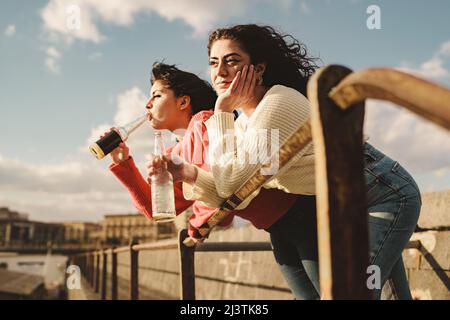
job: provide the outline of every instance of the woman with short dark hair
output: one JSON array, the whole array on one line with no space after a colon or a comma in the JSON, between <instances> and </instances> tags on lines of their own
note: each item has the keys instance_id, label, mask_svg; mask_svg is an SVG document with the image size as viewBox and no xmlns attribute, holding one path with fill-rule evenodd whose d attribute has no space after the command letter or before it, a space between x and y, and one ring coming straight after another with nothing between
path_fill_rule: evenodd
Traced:
<instances>
[{"instance_id":1,"label":"woman with short dark hair","mask_svg":"<svg viewBox=\"0 0 450 320\"><path fill-rule=\"evenodd\" d=\"M172 153L206 171L211 170L207 159L209 145L205 123L212 115L214 106L217 96L210 84L192 73L181 70L172 65L161 63L155 63L152 68L150 98L147 103L146 107L149 112L149 121L154 129L166 129L176 133L181 129L185 134L178 136L179 142L167 150L167 153ZM129 149L124 142L109 154L113 162L110 166L110 170L128 190L134 205L139 211L150 219L152 218L151 184L140 173L129 153ZM197 229L219 209L209 207L198 201L186 200L183 195L181 183L174 183L175 206L177 215L192 205L193 214L190 218L188 233L191 238L201 241ZM296 196L276 190L267 190L260 195L246 210L239 212L245 216L246 212L262 211L263 209L269 212L286 212L295 201ZM230 224L233 219L233 213L220 225L225 226ZM277 202L283 202L282 206L276 205Z\"/></svg>"}]
</instances>

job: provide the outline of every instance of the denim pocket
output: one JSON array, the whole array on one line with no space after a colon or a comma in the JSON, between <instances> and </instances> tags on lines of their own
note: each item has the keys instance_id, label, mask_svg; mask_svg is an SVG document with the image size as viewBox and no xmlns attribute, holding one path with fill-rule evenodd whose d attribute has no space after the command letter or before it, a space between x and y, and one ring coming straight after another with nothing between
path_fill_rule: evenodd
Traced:
<instances>
[{"instance_id":1,"label":"denim pocket","mask_svg":"<svg viewBox=\"0 0 450 320\"><path fill-rule=\"evenodd\" d=\"M379 180L376 174L371 171L370 169L366 168L364 170L364 174L366 186L366 192L369 193L379 182Z\"/></svg>"},{"instance_id":2,"label":"denim pocket","mask_svg":"<svg viewBox=\"0 0 450 320\"><path fill-rule=\"evenodd\" d=\"M372 212L368 212L368 219L369 225L372 224L382 225L387 226L391 226L396 216L395 214L390 212L385 212L376 211Z\"/></svg>"},{"instance_id":3,"label":"denim pocket","mask_svg":"<svg viewBox=\"0 0 450 320\"><path fill-rule=\"evenodd\" d=\"M373 147L366 145L364 148L363 152L364 162L364 167L369 169L375 166L379 160L381 160L382 157L372 150Z\"/></svg>"},{"instance_id":4,"label":"denim pocket","mask_svg":"<svg viewBox=\"0 0 450 320\"><path fill-rule=\"evenodd\" d=\"M422 203L420 190L414 179L412 177L398 162L395 162L391 170L395 175L402 179L410 185L417 191L420 201L420 203Z\"/></svg>"},{"instance_id":5,"label":"denim pocket","mask_svg":"<svg viewBox=\"0 0 450 320\"><path fill-rule=\"evenodd\" d=\"M368 193L379 183L379 179L376 172L375 173L372 169L376 168L377 164L379 163L382 158L371 149L374 148L367 144L366 144L364 148L363 158L364 162L364 174L366 185L366 192Z\"/></svg>"}]
</instances>

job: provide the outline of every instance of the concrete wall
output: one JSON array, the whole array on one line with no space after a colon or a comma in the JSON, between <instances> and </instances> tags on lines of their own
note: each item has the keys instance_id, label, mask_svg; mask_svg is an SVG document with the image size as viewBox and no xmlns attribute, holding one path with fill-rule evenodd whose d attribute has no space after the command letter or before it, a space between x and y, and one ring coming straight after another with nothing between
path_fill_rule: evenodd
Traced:
<instances>
[{"instance_id":1,"label":"concrete wall","mask_svg":"<svg viewBox=\"0 0 450 320\"><path fill-rule=\"evenodd\" d=\"M418 299L433 299L450 300L450 235L450 189L449 191L429 193L423 195L423 202L420 219L418 225L421 231L414 234L411 240L420 240L423 246L422 250L412 249L405 250L403 256L413 296Z\"/></svg>"},{"instance_id":2,"label":"concrete wall","mask_svg":"<svg viewBox=\"0 0 450 320\"><path fill-rule=\"evenodd\" d=\"M196 283L196 299L294 299L275 263L272 252L226 252L216 253L196 252L195 257ZM160 251L142 251L139 255L139 269L140 299L180 299L180 282L179 259L177 250L162 250ZM269 241L266 232L255 230L252 226L215 232L210 236L210 241ZM129 253L119 253L118 258L119 299L129 299ZM111 278L111 261L108 261L108 282ZM108 287L108 300L110 297L110 287Z\"/></svg>"}]
</instances>

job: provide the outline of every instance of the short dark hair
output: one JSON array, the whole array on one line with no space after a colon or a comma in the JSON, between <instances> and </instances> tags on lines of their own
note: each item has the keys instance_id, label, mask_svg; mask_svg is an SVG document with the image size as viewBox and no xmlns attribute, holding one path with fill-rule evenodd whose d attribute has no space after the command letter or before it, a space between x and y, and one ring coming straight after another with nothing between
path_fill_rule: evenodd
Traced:
<instances>
[{"instance_id":1,"label":"short dark hair","mask_svg":"<svg viewBox=\"0 0 450 320\"><path fill-rule=\"evenodd\" d=\"M214 109L214 106L217 98L217 94L212 87L207 81L203 80L196 75L192 73L180 70L174 65L169 65L162 62L155 62L152 67L151 84L153 85L155 81L163 81L168 88L174 91L174 92L177 97L184 96L189 96L193 115L201 111Z\"/></svg>"},{"instance_id":2,"label":"short dark hair","mask_svg":"<svg viewBox=\"0 0 450 320\"><path fill-rule=\"evenodd\" d=\"M210 55L211 48L215 41L225 39L237 41L242 49L248 53L252 64L267 63L266 70L263 75L263 83L267 86L271 86L279 84L294 88L306 96L306 85L309 78L315 71L318 67L315 62L320 59L309 56L306 46L290 35L286 35L279 32L269 26L262 26L254 24L245 24L243 25L237 25L227 28L221 28L217 29L210 34L208 44L208 55Z\"/></svg>"}]
</instances>

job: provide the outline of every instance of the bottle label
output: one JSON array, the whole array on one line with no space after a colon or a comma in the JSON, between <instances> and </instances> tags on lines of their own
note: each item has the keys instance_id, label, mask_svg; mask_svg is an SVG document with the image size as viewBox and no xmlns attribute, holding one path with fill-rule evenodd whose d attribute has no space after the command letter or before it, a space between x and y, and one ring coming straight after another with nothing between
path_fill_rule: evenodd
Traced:
<instances>
[{"instance_id":1,"label":"bottle label","mask_svg":"<svg viewBox=\"0 0 450 320\"><path fill-rule=\"evenodd\" d=\"M122 142L123 142L119 134L114 130L112 130L102 138L92 145L91 144L90 151L99 159L101 159L108 154L113 150L118 147L118 145Z\"/></svg>"}]
</instances>

